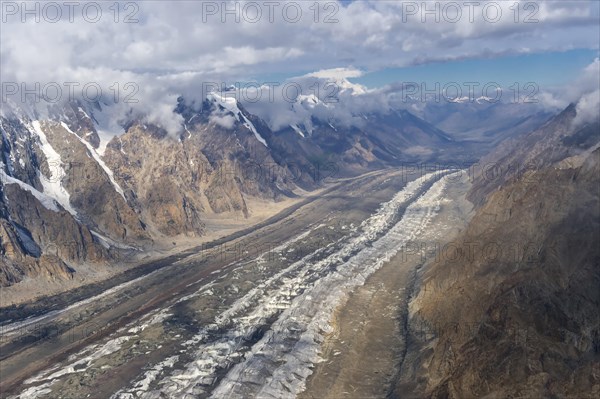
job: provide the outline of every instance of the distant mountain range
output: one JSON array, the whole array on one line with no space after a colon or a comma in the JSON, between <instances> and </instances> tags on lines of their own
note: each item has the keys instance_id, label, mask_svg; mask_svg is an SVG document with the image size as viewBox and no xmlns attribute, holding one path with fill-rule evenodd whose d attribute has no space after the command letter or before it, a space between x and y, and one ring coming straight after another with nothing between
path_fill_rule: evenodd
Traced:
<instances>
[{"instance_id":1,"label":"distant mountain range","mask_svg":"<svg viewBox=\"0 0 600 399\"><path fill-rule=\"evenodd\" d=\"M316 189L327 179L350 176L378 168L400 165L409 162L463 162L475 160L478 154L465 153L464 145L440 129L405 110L393 109L356 114L364 123L350 127L323 120L316 113L303 124L285 126L274 132L263 119L248 112L240 102L224 93L211 93L200 103L180 98L173 108L184 120L181 131L175 134L136 115L120 122L122 134L109 136L104 130L107 105L75 101L59 106L41 107L7 106L0 120L1 140L0 235L0 285L14 284L26 276L46 275L50 278L68 278L82 262L102 264L116 262L121 252L141 252L172 237L204 235L206 216L246 217L254 213L247 198L257 198L275 201L296 196L295 191ZM289 106L309 110L321 100L307 95Z\"/></svg>"},{"instance_id":2,"label":"distant mountain range","mask_svg":"<svg viewBox=\"0 0 600 399\"><path fill-rule=\"evenodd\" d=\"M479 101L472 101L455 103L449 102L429 102L420 104L420 109L416 112L419 116L438 127L459 140L471 140L493 146L499 142L511 137L530 132L552 117L553 113L541 107L536 103L514 103Z\"/></svg>"}]
</instances>

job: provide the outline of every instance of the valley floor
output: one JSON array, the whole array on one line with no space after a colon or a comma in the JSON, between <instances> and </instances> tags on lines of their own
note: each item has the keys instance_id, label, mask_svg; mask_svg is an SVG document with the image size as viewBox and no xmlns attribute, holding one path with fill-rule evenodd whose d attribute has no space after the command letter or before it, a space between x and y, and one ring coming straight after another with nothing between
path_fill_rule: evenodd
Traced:
<instances>
[{"instance_id":1,"label":"valley floor","mask_svg":"<svg viewBox=\"0 0 600 399\"><path fill-rule=\"evenodd\" d=\"M78 266L73 279L59 278L50 281L47 276L40 276L36 278L27 277L15 285L0 288L0 308L35 301L46 296L55 295L110 279L126 271L138 268L144 268L148 263L157 261L196 249L200 246L221 239L227 239L233 234L247 232L260 224L308 198L318 195L322 189L311 193L302 192L297 198L288 198L279 202L275 202L258 199L245 198L252 211L248 218L244 218L241 214L229 213L222 215L206 216L204 220L206 232L200 237L192 237L181 235L174 237L167 237L141 253L131 257L127 256L123 262L115 261L110 265L105 266L84 263Z\"/></svg>"},{"instance_id":2,"label":"valley floor","mask_svg":"<svg viewBox=\"0 0 600 399\"><path fill-rule=\"evenodd\" d=\"M31 318L3 325L0 346L1 394L21 398L54 397L72 398L249 397L292 397L304 390L308 379L307 397L321 396L340 396L350 385L356 365L368 365L374 372L363 378L365 395L380 395L372 390L395 373L392 356L374 356L365 363L366 353L383 353L390 347L402 352L401 333L402 306L419 261L399 262L400 250L414 243L448 239L468 210L464 202L447 199L464 195L466 181L438 173L422 177L404 175L401 171L385 170L343 181L314 197L302 201L253 228L201 248L197 248L167 258L151 272L123 282L99 294L74 296ZM314 368L321 355L328 360ZM332 340L332 332L337 331L339 342ZM334 313L336 322L333 331L330 322ZM338 307L349 297L346 308ZM349 334L354 327L359 333ZM382 364L371 363L380 358Z\"/></svg>"}]
</instances>

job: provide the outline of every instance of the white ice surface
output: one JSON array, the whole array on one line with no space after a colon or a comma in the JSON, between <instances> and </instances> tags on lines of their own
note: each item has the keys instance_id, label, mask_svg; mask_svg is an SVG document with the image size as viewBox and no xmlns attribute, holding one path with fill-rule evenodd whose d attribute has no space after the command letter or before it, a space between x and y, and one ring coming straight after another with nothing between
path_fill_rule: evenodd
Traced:
<instances>
[{"instance_id":1,"label":"white ice surface","mask_svg":"<svg viewBox=\"0 0 600 399\"><path fill-rule=\"evenodd\" d=\"M182 345L194 360L159 380L155 389L146 393L136 392L136 397L157 398L164 396L172 398L194 397L212 392L212 397L219 398L265 397L278 398L293 397L304 389L304 382L313 364L319 361L319 350L324 334L330 329L329 322L333 310L345 296L405 245L424 229L437 211L437 201L441 197L446 179L437 182L422 196L411 204L409 203L424 185L440 178L439 171L409 183L391 201L384 203L376 213L362 223L355 235L319 249L262 282L215 318L214 323L207 326ZM261 340L247 350L247 342L272 316L279 316ZM226 375L214 389L218 371L233 366ZM409 205L403 216L395 225L395 217L399 207ZM314 259L339 244L340 248L319 260ZM287 245L281 248L283 254ZM214 339L215 332L220 338Z\"/></svg>"},{"instance_id":2,"label":"white ice surface","mask_svg":"<svg viewBox=\"0 0 600 399\"><path fill-rule=\"evenodd\" d=\"M175 353L163 361L152 366L128 387L115 394L112 398L187 398L210 394L216 398L291 398L301 392L314 364L320 361L319 352L324 337L331 329L330 322L333 311L348 295L409 242L418 238L438 211L449 178L439 179L441 172L435 172L410 183L357 228L347 228L349 234L337 241L314 251L263 281L217 316L213 322L182 343L180 351L191 355L192 360L181 365L176 364ZM272 250L283 259L293 244L299 245L312 234L318 234L325 226L319 224ZM275 321L259 341L249 344L259 328L269 324L274 316ZM190 300L199 295L212 295L211 286L202 286L199 291L178 301ZM415 201L416 195L427 185L433 183L431 187ZM120 332L128 335L138 333L134 327ZM230 369L220 381L218 376L222 369ZM398 211L407 207L401 218L397 217ZM154 314L154 318L161 320L162 316ZM39 382L47 383L45 378Z\"/></svg>"},{"instance_id":3,"label":"white ice surface","mask_svg":"<svg viewBox=\"0 0 600 399\"><path fill-rule=\"evenodd\" d=\"M53 198L66 210L73 215L77 216L76 212L72 207L70 203L70 195L62 185L62 179L65 175L63 168L63 164L60 156L49 143L45 134L42 129L39 121L32 121L30 131L40 139L40 147L46 158L50 172L50 176L40 176L40 180L43 187L43 193Z\"/></svg>"},{"instance_id":4,"label":"white ice surface","mask_svg":"<svg viewBox=\"0 0 600 399\"><path fill-rule=\"evenodd\" d=\"M55 212L59 212L60 210L55 199L46 194L39 191L33 187L17 179L7 175L0 167L0 180L4 185L11 184L17 184L23 189L31 193L45 208Z\"/></svg>"},{"instance_id":5,"label":"white ice surface","mask_svg":"<svg viewBox=\"0 0 600 399\"><path fill-rule=\"evenodd\" d=\"M295 124L291 124L290 127L298 134L302 137L305 138L305 136L301 129L296 125Z\"/></svg>"}]
</instances>

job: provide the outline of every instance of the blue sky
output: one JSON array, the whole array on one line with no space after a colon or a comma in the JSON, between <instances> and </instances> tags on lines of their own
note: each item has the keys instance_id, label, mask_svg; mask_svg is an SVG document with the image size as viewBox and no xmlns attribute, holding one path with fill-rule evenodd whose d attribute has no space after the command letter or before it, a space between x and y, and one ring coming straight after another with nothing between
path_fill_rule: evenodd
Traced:
<instances>
[{"instance_id":1,"label":"blue sky","mask_svg":"<svg viewBox=\"0 0 600 399\"><path fill-rule=\"evenodd\" d=\"M455 61L433 62L411 66L392 68L388 68L372 71L363 70L363 76L348 80L372 88L382 87L390 83L409 82L425 83L433 86L437 81L442 85L451 82L479 82L483 84L495 82L504 87L508 87L517 82L521 85L530 82L534 82L541 88L551 89L567 84L580 74L583 69L599 57L599 51L594 49L577 49L573 50L515 55L488 58L477 58ZM313 72L313 70L297 70L277 73L257 74L249 80L260 82L278 82Z\"/></svg>"},{"instance_id":2,"label":"blue sky","mask_svg":"<svg viewBox=\"0 0 600 399\"><path fill-rule=\"evenodd\" d=\"M364 76L350 80L364 85L370 88L380 87L393 82L424 82L428 84L440 82L442 86L446 83L453 81L462 82L473 81L486 83L491 82L497 82L503 87L507 87L516 82L523 84L529 82L535 82L541 87L552 87L567 84L598 56L598 50L582 49L559 52L554 52L465 60L433 63L399 68L392 68L371 72L366 72Z\"/></svg>"}]
</instances>

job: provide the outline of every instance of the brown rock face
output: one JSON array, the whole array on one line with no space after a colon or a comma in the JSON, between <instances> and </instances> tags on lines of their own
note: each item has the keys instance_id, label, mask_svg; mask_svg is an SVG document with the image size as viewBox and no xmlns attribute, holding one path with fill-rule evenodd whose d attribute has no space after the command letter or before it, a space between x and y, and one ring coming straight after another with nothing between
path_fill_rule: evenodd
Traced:
<instances>
[{"instance_id":1,"label":"brown rock face","mask_svg":"<svg viewBox=\"0 0 600 399\"><path fill-rule=\"evenodd\" d=\"M45 207L30 193L22 189L16 184L5 184L0 191L4 199L1 203L3 211L0 220L0 261L3 266L0 273L0 282L2 286L12 285L26 276L44 276L48 278L70 278L74 271L69 265L76 265L82 262L96 263L107 257L104 249L95 243L88 229L80 224L67 212L63 210L56 212Z\"/></svg>"},{"instance_id":2,"label":"brown rock face","mask_svg":"<svg viewBox=\"0 0 600 399\"><path fill-rule=\"evenodd\" d=\"M14 284L26 276L39 276L45 279L70 278L78 266L83 263L99 264L109 259L108 253L92 236L90 228L99 230L108 236L127 241L132 235L137 238L146 236L141 228L135 229L135 223L141 225L135 214L114 190L106 173L93 158L86 146L77 135L70 133L57 122L47 121L39 122L47 144L34 131L29 118L21 119L1 119L2 139L2 184L0 191L2 234L2 266L0 284L7 285ZM59 183L70 193L69 205L77 211L77 219L57 203L50 209L29 191L37 191L51 202L50 193L44 193L46 183ZM48 144L60 157L60 163L46 158ZM26 189L18 184L31 187Z\"/></svg>"},{"instance_id":3,"label":"brown rock face","mask_svg":"<svg viewBox=\"0 0 600 399\"><path fill-rule=\"evenodd\" d=\"M255 140L251 133L244 128L232 131L225 130L212 123L197 123L187 127L188 131L177 138L153 133L152 128L139 124L132 125L124 135L111 141L106 149L105 160L128 193L136 193L130 199L141 212L143 219L162 234L170 236L181 234L199 234L203 232L202 214L240 213L245 216L249 214L244 195L277 200L284 197L283 191L278 188L290 189L292 185L286 170L275 162L266 148Z\"/></svg>"},{"instance_id":4,"label":"brown rock face","mask_svg":"<svg viewBox=\"0 0 600 399\"><path fill-rule=\"evenodd\" d=\"M600 151L597 147L599 123L576 128L571 125L574 114L572 106L552 122L518 142L514 149L504 147L503 153L491 154L503 168L516 160L530 164L524 173L493 182L479 178L470 195L481 203L467 230L456 242L457 256L447 256L429 267L419 293L411 303L410 330L412 345L404 362L396 394L401 397L461 398L480 397L500 398L511 397L596 397L600 392L600 328L598 314L600 303L600 209ZM548 139L543 143L533 140L543 134ZM554 145L554 151L546 145L548 141ZM584 145L574 147L572 140Z\"/></svg>"},{"instance_id":5,"label":"brown rock face","mask_svg":"<svg viewBox=\"0 0 600 399\"><path fill-rule=\"evenodd\" d=\"M176 140L151 134L138 125L129 128L128 132L108 145L105 156L106 162L114 171L119 182L124 188L130 201L139 209L143 219L160 233L167 235L174 235L185 233L201 234L203 229L200 215L205 208L200 197L200 180L203 178L205 159L201 152L188 154Z\"/></svg>"},{"instance_id":6,"label":"brown rock face","mask_svg":"<svg viewBox=\"0 0 600 399\"><path fill-rule=\"evenodd\" d=\"M12 222L24 227L30 234L34 242L47 251L48 255L57 255L66 260L75 261L79 260L98 261L100 254L94 244L93 238L88 228L80 224L66 211L57 212L47 209L30 193L13 184L4 185L4 193L7 200L6 207L11 217Z\"/></svg>"},{"instance_id":7,"label":"brown rock face","mask_svg":"<svg viewBox=\"0 0 600 399\"><path fill-rule=\"evenodd\" d=\"M52 122L43 122L41 126L53 148L61 155L65 175L63 181L64 186L70 194L70 203L80 213L83 220L92 228L97 227L102 233L119 242L132 243L142 240L149 240L149 235L145 232L143 224L136 213L116 190L107 173L94 158L84 144L75 136L58 123Z\"/></svg>"},{"instance_id":8,"label":"brown rock face","mask_svg":"<svg viewBox=\"0 0 600 399\"><path fill-rule=\"evenodd\" d=\"M18 241L17 234L14 230L13 226L4 219L0 219L0 286L6 286L11 285L21 280L25 272L19 265L24 263L25 259L25 254Z\"/></svg>"},{"instance_id":9,"label":"brown rock face","mask_svg":"<svg viewBox=\"0 0 600 399\"><path fill-rule=\"evenodd\" d=\"M87 105L82 102L74 100L62 106L55 106L50 109L52 119L57 122L64 121L74 133L87 142L95 149L99 148L100 141L94 122L89 116L84 109Z\"/></svg>"}]
</instances>

